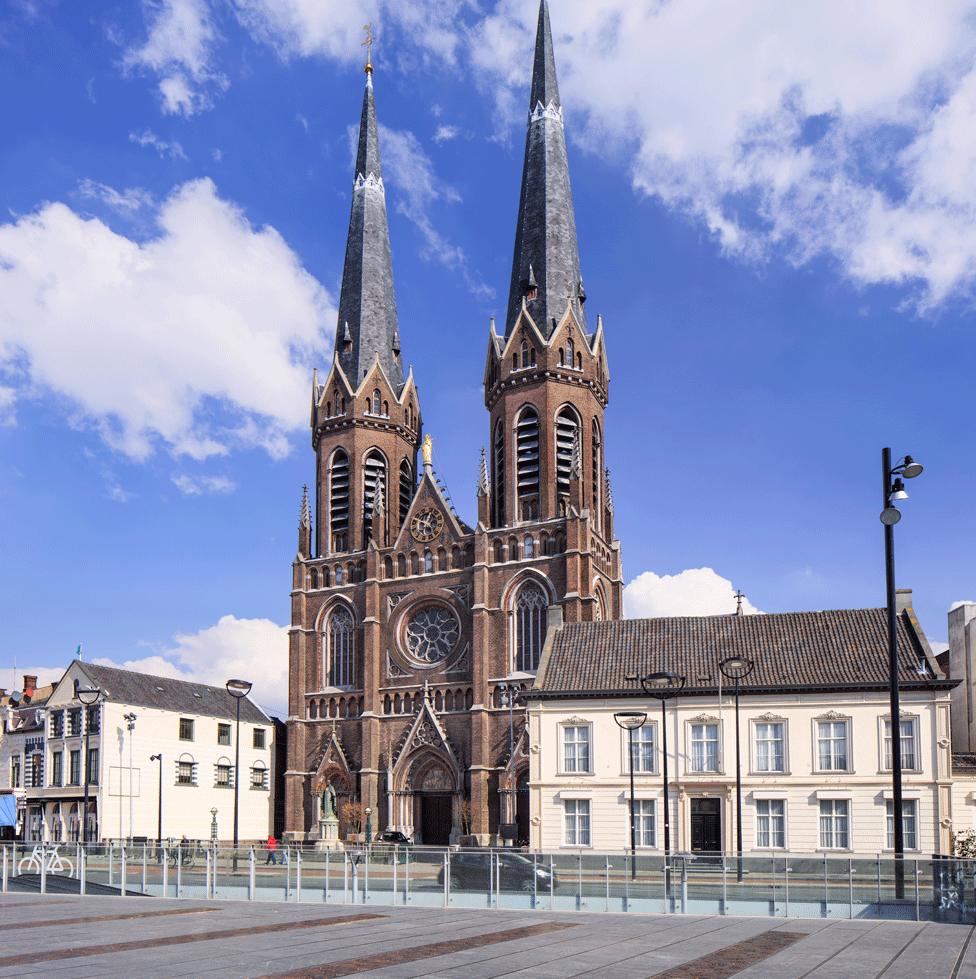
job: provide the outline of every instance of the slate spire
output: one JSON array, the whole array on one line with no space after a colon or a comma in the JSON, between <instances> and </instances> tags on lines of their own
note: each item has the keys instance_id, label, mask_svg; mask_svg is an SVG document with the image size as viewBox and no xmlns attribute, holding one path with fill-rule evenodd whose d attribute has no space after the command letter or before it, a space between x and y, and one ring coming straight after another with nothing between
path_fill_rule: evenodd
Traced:
<instances>
[{"instance_id":1,"label":"slate spire","mask_svg":"<svg viewBox=\"0 0 976 979\"><path fill-rule=\"evenodd\" d=\"M358 386L377 358L397 392L403 387L403 374L399 351L399 336L385 195L381 169L371 65L367 65L350 217L339 302L337 355L341 366L354 387Z\"/></svg>"},{"instance_id":2,"label":"slate spire","mask_svg":"<svg viewBox=\"0 0 976 979\"><path fill-rule=\"evenodd\" d=\"M547 0L541 0L539 12L522 180L505 336L510 335L525 299L531 316L546 337L552 333L554 322L561 319L568 301L572 303L581 324L585 326L579 256L563 124L563 116L558 89Z\"/></svg>"}]
</instances>

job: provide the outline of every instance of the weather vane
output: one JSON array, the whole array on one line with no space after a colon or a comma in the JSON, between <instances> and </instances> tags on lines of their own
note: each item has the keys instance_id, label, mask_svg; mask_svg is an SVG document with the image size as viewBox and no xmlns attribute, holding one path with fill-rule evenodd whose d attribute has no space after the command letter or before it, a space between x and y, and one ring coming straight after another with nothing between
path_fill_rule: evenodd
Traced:
<instances>
[{"instance_id":1,"label":"weather vane","mask_svg":"<svg viewBox=\"0 0 976 979\"><path fill-rule=\"evenodd\" d=\"M365 39L361 44L367 48L367 56L365 70L367 74L371 74L373 69L371 61L371 48L374 38L372 24L367 22L363 27L365 34Z\"/></svg>"}]
</instances>

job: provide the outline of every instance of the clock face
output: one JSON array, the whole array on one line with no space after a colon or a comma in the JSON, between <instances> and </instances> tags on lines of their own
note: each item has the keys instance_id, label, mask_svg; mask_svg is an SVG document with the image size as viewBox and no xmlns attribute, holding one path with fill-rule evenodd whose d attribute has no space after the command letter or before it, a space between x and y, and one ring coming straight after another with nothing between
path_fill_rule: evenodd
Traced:
<instances>
[{"instance_id":1,"label":"clock face","mask_svg":"<svg viewBox=\"0 0 976 979\"><path fill-rule=\"evenodd\" d=\"M443 517L437 509L431 508L422 511L415 515L411 522L411 531L413 538L419 542L428 542L434 539L440 532L443 526Z\"/></svg>"}]
</instances>

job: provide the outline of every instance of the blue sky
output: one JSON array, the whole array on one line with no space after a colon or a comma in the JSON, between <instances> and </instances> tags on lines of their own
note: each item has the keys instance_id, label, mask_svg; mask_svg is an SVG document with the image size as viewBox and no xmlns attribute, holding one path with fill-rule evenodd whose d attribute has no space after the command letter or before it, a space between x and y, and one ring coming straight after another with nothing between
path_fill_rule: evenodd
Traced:
<instances>
[{"instance_id":1,"label":"blue sky","mask_svg":"<svg viewBox=\"0 0 976 979\"><path fill-rule=\"evenodd\" d=\"M480 387L489 316L505 310L520 171L535 0L370 0L361 4L288 0L162 0L154 3L5 0L0 18L0 687L18 670L61 668L81 642L88 657L217 681L236 671L254 676L265 704L283 706L288 595L301 487L314 473L307 424L311 367L329 365L352 174L350 139L363 92L361 24L377 24L376 85L404 358L413 363L437 466L462 514L472 520L479 449L487 428ZM945 640L947 607L974 594L973 282L976 275L976 34L970 5L891 3L787 12L759 0L719 11L694 1L551 0L588 309L604 315L613 387L606 431L631 615L730 611L733 584L761 611L881 605L883 598L879 455L885 443L926 463L897 531L898 585L914 588L916 608L932 640Z\"/></svg>"}]
</instances>

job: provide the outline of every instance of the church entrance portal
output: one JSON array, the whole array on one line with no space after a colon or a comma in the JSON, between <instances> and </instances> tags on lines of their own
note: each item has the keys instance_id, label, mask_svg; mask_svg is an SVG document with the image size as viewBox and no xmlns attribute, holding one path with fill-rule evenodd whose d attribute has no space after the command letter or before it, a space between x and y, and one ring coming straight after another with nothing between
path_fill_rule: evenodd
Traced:
<instances>
[{"instance_id":1,"label":"church entrance portal","mask_svg":"<svg viewBox=\"0 0 976 979\"><path fill-rule=\"evenodd\" d=\"M452 796L448 794L432 794L422 793L420 797L420 838L423 843L429 845L449 845L452 827Z\"/></svg>"}]
</instances>

